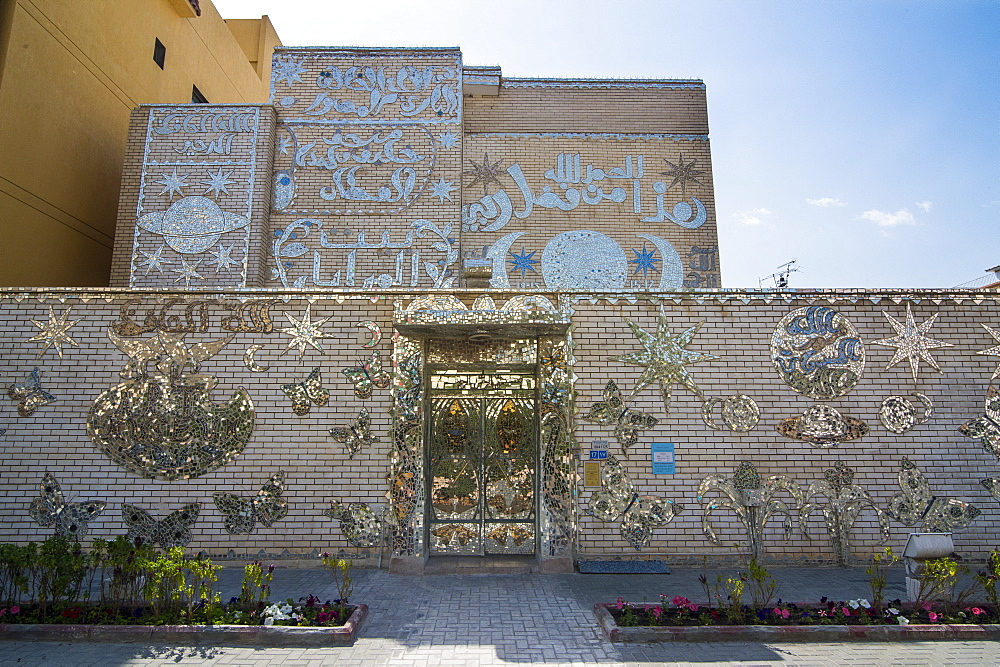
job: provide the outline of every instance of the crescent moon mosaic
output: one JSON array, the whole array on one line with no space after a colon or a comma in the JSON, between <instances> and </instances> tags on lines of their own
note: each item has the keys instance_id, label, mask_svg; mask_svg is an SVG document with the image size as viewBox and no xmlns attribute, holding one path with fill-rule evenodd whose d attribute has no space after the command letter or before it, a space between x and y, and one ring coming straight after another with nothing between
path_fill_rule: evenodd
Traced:
<instances>
[{"instance_id":1,"label":"crescent moon mosaic","mask_svg":"<svg viewBox=\"0 0 1000 667\"><path fill-rule=\"evenodd\" d=\"M930 399L924 394L917 393L912 395L917 398L923 408L919 412L916 406L904 396L891 396L885 399L881 405L879 412L879 418L883 425L890 431L897 434L901 434L912 428L929 420L933 412L933 405Z\"/></svg>"},{"instance_id":2,"label":"crescent moon mosaic","mask_svg":"<svg viewBox=\"0 0 1000 667\"><path fill-rule=\"evenodd\" d=\"M734 432L748 432L757 426L760 418L760 409L752 398L741 394L737 394L724 399L716 398L709 399L702 405L702 418L706 425L716 430L724 430L724 427L714 420L713 413L716 405L722 404L721 414L724 425Z\"/></svg>"},{"instance_id":3,"label":"crescent moon mosaic","mask_svg":"<svg viewBox=\"0 0 1000 667\"><path fill-rule=\"evenodd\" d=\"M249 345L244 353L243 358L245 367L252 372L266 372L270 367L261 367L254 358L254 354L265 346L260 344Z\"/></svg>"},{"instance_id":4,"label":"crescent moon mosaic","mask_svg":"<svg viewBox=\"0 0 1000 667\"><path fill-rule=\"evenodd\" d=\"M362 321L358 326L366 327L370 333L370 340L362 346L365 348L371 349L378 345L382 338L382 332L379 326L373 321Z\"/></svg>"},{"instance_id":5,"label":"crescent moon mosaic","mask_svg":"<svg viewBox=\"0 0 1000 667\"><path fill-rule=\"evenodd\" d=\"M797 309L785 315L779 322L772 335L771 350L772 361L781 378L794 390L813 399L827 400L841 396L851 391L860 379L864 367L865 351L856 329L844 316L834 309L823 306L811 306Z\"/></svg>"}]
</instances>

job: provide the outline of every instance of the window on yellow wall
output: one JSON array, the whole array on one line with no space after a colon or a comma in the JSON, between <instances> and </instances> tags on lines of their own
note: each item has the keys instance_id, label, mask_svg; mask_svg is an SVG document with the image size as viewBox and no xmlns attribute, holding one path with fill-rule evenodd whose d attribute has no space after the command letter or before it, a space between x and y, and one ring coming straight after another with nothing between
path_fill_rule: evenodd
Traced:
<instances>
[{"instance_id":1,"label":"window on yellow wall","mask_svg":"<svg viewBox=\"0 0 1000 667\"><path fill-rule=\"evenodd\" d=\"M164 68L166 48L164 44L157 38L155 39L153 59L162 70Z\"/></svg>"},{"instance_id":2,"label":"window on yellow wall","mask_svg":"<svg viewBox=\"0 0 1000 667\"><path fill-rule=\"evenodd\" d=\"M203 104L208 102L207 98L204 95L196 86L192 86L192 96L191 103L199 103Z\"/></svg>"}]
</instances>

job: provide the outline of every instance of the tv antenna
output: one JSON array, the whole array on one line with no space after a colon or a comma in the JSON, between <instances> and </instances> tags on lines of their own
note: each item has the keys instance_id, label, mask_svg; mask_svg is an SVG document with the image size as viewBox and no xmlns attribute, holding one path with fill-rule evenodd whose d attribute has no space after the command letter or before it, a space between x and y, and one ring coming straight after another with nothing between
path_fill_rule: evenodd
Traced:
<instances>
[{"instance_id":1,"label":"tv antenna","mask_svg":"<svg viewBox=\"0 0 1000 667\"><path fill-rule=\"evenodd\" d=\"M795 266L797 260L793 259L792 260L778 267L778 271L766 277L759 279L759 285L762 289L764 281L773 281L775 288L782 289L787 288L789 275L800 270L799 268Z\"/></svg>"}]
</instances>

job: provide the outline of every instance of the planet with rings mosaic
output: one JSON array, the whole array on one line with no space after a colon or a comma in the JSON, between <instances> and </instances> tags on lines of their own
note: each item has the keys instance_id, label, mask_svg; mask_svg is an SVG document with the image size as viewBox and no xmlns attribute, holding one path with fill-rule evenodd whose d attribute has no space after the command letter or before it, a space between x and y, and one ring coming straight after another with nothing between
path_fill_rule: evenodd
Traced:
<instances>
[{"instance_id":1,"label":"planet with rings mosaic","mask_svg":"<svg viewBox=\"0 0 1000 667\"><path fill-rule=\"evenodd\" d=\"M160 235L171 248L182 254L196 254L206 251L219 241L221 234L243 228L249 224L248 218L224 211L211 199L200 196L186 196L171 204L167 211L151 212L140 217L136 223L138 227L154 234Z\"/></svg>"}]
</instances>

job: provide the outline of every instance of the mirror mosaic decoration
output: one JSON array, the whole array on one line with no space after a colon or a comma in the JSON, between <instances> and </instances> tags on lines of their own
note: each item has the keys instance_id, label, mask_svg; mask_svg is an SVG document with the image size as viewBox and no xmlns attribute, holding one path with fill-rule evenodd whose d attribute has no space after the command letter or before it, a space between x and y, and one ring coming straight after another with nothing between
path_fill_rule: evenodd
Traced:
<instances>
[{"instance_id":1,"label":"mirror mosaic decoration","mask_svg":"<svg viewBox=\"0 0 1000 667\"><path fill-rule=\"evenodd\" d=\"M872 342L872 344L895 348L895 352L887 365L886 370L906 359L909 363L914 384L918 381L919 364L922 359L941 374L941 369L930 354L930 350L943 347L949 347L953 344L930 338L926 335L940 313L936 313L919 325L916 324L908 302L905 323L901 323L883 310L883 314L897 334L893 337Z\"/></svg>"},{"instance_id":2,"label":"mirror mosaic decoration","mask_svg":"<svg viewBox=\"0 0 1000 667\"><path fill-rule=\"evenodd\" d=\"M660 421L656 418L639 411L625 407L624 400L614 380L609 380L605 386L603 393L604 401L594 403L585 419L606 426L612 426L614 430L614 435L623 449L623 453L627 456L629 448L637 443L639 431L646 430L653 427Z\"/></svg>"},{"instance_id":3,"label":"mirror mosaic decoration","mask_svg":"<svg viewBox=\"0 0 1000 667\"><path fill-rule=\"evenodd\" d=\"M822 448L835 447L841 443L861 438L869 432L869 427L861 420L843 415L830 405L816 404L806 409L803 415L783 420L777 424L776 428L778 432L787 437L809 443L815 447Z\"/></svg>"},{"instance_id":4,"label":"mirror mosaic decoration","mask_svg":"<svg viewBox=\"0 0 1000 667\"><path fill-rule=\"evenodd\" d=\"M209 395L217 383L216 377L198 373L202 364L224 348L233 337L190 344L184 340L187 334L166 334L161 331L150 339L125 339L108 330L108 338L130 359L120 374L125 381L104 391L94 400L87 418L87 429L91 441L112 460L126 470L140 476L170 481L201 476L230 462L242 453L254 430L254 406L246 390L240 386L225 405L213 403Z\"/></svg>"},{"instance_id":5,"label":"mirror mosaic decoration","mask_svg":"<svg viewBox=\"0 0 1000 667\"><path fill-rule=\"evenodd\" d=\"M106 506L106 502L93 500L78 502L66 502L61 487L54 476L46 472L39 487L40 496L32 500L27 513L42 527L54 527L56 536L80 539L89 532L89 522L102 513Z\"/></svg>"},{"instance_id":6,"label":"mirror mosaic decoration","mask_svg":"<svg viewBox=\"0 0 1000 667\"><path fill-rule=\"evenodd\" d=\"M200 503L190 503L172 512L162 519L156 520L145 510L134 505L122 504L122 516L129 529L127 536L135 545L158 545L164 549L175 547L185 547L192 540L191 528L198 518L201 508Z\"/></svg>"},{"instance_id":7,"label":"mirror mosaic decoration","mask_svg":"<svg viewBox=\"0 0 1000 667\"><path fill-rule=\"evenodd\" d=\"M879 419L888 431L897 434L902 434L920 424L927 423L933 414L933 403L925 394L919 393L912 394L920 404L920 409L904 396L890 396L883 401L879 410Z\"/></svg>"},{"instance_id":8,"label":"mirror mosaic decoration","mask_svg":"<svg viewBox=\"0 0 1000 667\"><path fill-rule=\"evenodd\" d=\"M36 366L24 381L11 383L7 391L8 398L17 402L17 412L20 417L30 417L38 408L55 402L56 397L41 388L41 372Z\"/></svg>"},{"instance_id":9,"label":"mirror mosaic decoration","mask_svg":"<svg viewBox=\"0 0 1000 667\"><path fill-rule=\"evenodd\" d=\"M400 336L394 348L393 405L393 440L390 455L389 501L392 524L395 528L392 534L392 553L397 556L414 556L422 554L423 537L421 520L424 510L423 445L422 431L423 427L423 350L419 341Z\"/></svg>"},{"instance_id":10,"label":"mirror mosaic decoration","mask_svg":"<svg viewBox=\"0 0 1000 667\"><path fill-rule=\"evenodd\" d=\"M630 396L634 397L650 384L658 383L664 404L665 411L669 413L672 388L675 383L679 383L704 402L704 394L687 371L686 366L714 359L713 355L692 351L687 349L703 322L676 335L670 334L669 317L661 305L656 334L650 334L633 322L627 320L628 325L645 349L642 351L614 357L613 360L628 364L643 366L644 370Z\"/></svg>"},{"instance_id":11,"label":"mirror mosaic decoration","mask_svg":"<svg viewBox=\"0 0 1000 667\"><path fill-rule=\"evenodd\" d=\"M542 538L542 555L550 557L567 557L571 555L578 528L576 513L577 476L573 454L575 445L570 418L573 413L574 389L574 378L570 365L572 361L572 342L569 338L546 337L539 340L539 380L541 388L538 410L540 435L543 512L540 523Z\"/></svg>"},{"instance_id":12,"label":"mirror mosaic decoration","mask_svg":"<svg viewBox=\"0 0 1000 667\"><path fill-rule=\"evenodd\" d=\"M828 400L844 395L853 389L860 379L865 364L865 350L857 331L847 318L834 309L824 306L806 306L788 313L780 320L773 333L771 343L771 355L772 361L782 380L797 392L816 400Z\"/></svg>"},{"instance_id":13,"label":"mirror mosaic decoration","mask_svg":"<svg viewBox=\"0 0 1000 667\"><path fill-rule=\"evenodd\" d=\"M230 493L217 492L213 494L213 500L220 513L224 515L224 524L227 532L234 535L247 535L253 533L258 523L265 527L269 527L287 515L287 503L282 496L284 488L284 473L280 470L266 483L254 497L249 499Z\"/></svg>"},{"instance_id":14,"label":"mirror mosaic decoration","mask_svg":"<svg viewBox=\"0 0 1000 667\"><path fill-rule=\"evenodd\" d=\"M78 346L77 342L67 332L83 318L71 321L68 320L72 308L67 308L63 313L57 316L52 306L48 308L49 322L42 322L32 319L31 323L40 330L24 342L28 343L35 342L41 343L41 349L38 353L38 358L42 357L48 349L55 349L60 359L63 355L62 345Z\"/></svg>"},{"instance_id":15,"label":"mirror mosaic decoration","mask_svg":"<svg viewBox=\"0 0 1000 667\"><path fill-rule=\"evenodd\" d=\"M711 516L716 510L725 509L732 510L746 531L751 557L760 560L764 554L763 537L765 524L773 517L780 514L784 515L783 524L785 538L790 539L793 527L790 511L803 505L803 494L798 484L785 475L771 475L764 482L751 462L741 462L732 478L727 478L721 475L708 475L699 485L697 496L703 507L702 525L705 536L714 544L721 544L711 523ZM795 502L791 507L784 501L774 497L781 491L787 491ZM724 498L705 500L706 493L719 492Z\"/></svg>"},{"instance_id":16,"label":"mirror mosaic decoration","mask_svg":"<svg viewBox=\"0 0 1000 667\"><path fill-rule=\"evenodd\" d=\"M281 391L292 401L292 412L299 416L305 416L310 412L312 405L319 407L327 405L331 393L322 386L322 379L320 368L316 367L311 371L304 381L281 385Z\"/></svg>"},{"instance_id":17,"label":"mirror mosaic decoration","mask_svg":"<svg viewBox=\"0 0 1000 667\"><path fill-rule=\"evenodd\" d=\"M1000 461L1000 390L991 385L987 390L983 415L965 422L959 429L962 434L980 441L985 451L996 456Z\"/></svg>"},{"instance_id":18,"label":"mirror mosaic decoration","mask_svg":"<svg viewBox=\"0 0 1000 667\"><path fill-rule=\"evenodd\" d=\"M757 404L751 397L741 394L737 394L724 399L712 398L705 401L701 410L703 422L712 429L721 430L725 428L738 433L745 433L755 429L760 419L760 410ZM713 416L714 408L721 403L721 416L724 426L719 424Z\"/></svg>"},{"instance_id":19,"label":"mirror mosaic decoration","mask_svg":"<svg viewBox=\"0 0 1000 667\"><path fill-rule=\"evenodd\" d=\"M336 427L329 429L330 436L337 442L344 444L348 451L350 459L363 449L378 441L378 437L371 435L371 420L367 409L362 408L357 417L350 425Z\"/></svg>"},{"instance_id":20,"label":"mirror mosaic decoration","mask_svg":"<svg viewBox=\"0 0 1000 667\"><path fill-rule=\"evenodd\" d=\"M330 507L322 513L329 518L339 521L341 531L350 545L361 548L368 548L378 546L382 543L389 515L383 511L381 516L365 503L343 503L333 500Z\"/></svg>"},{"instance_id":21,"label":"mirror mosaic decoration","mask_svg":"<svg viewBox=\"0 0 1000 667\"><path fill-rule=\"evenodd\" d=\"M649 496L640 496L629 479L624 466L613 456L609 456L601 471L601 490L593 494L587 513L601 521L610 522L620 522L620 530L622 537L638 552L649 545L653 529L668 524L675 516L683 511L684 507L670 500Z\"/></svg>"},{"instance_id":22,"label":"mirror mosaic decoration","mask_svg":"<svg viewBox=\"0 0 1000 667\"><path fill-rule=\"evenodd\" d=\"M803 498L804 502L799 509L799 524L805 536L811 540L811 535L805 528L808 519L815 512L821 513L834 551L837 563L845 568L851 559L850 539L852 529L860 513L865 509L871 509L876 515L884 542L889 538L889 524L887 515L879 508L866 490L854 483L854 470L843 463L838 461L833 468L824 471L824 479L810 484ZM819 497L824 497L826 501L812 500Z\"/></svg>"},{"instance_id":23,"label":"mirror mosaic decoration","mask_svg":"<svg viewBox=\"0 0 1000 667\"><path fill-rule=\"evenodd\" d=\"M891 498L887 513L893 519L907 526L917 527L922 532L952 532L964 529L982 512L975 505L952 498L938 496L933 493L929 484L922 473L912 461L904 457L897 480L902 491Z\"/></svg>"}]
</instances>

